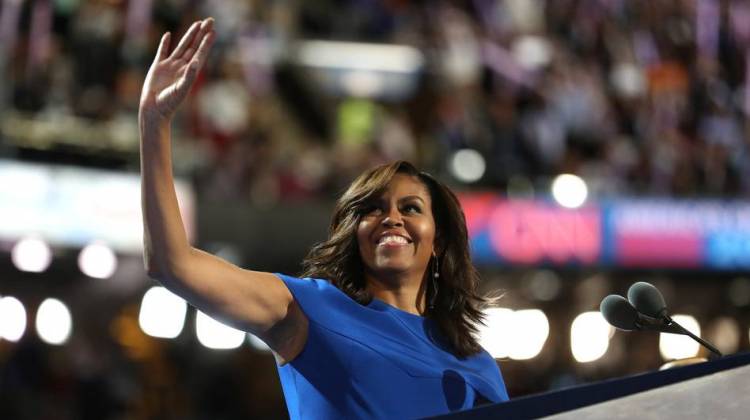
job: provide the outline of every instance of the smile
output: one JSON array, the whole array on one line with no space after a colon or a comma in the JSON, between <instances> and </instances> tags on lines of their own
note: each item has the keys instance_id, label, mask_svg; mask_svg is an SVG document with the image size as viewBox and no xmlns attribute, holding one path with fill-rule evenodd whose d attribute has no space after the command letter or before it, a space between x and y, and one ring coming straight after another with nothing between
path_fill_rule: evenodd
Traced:
<instances>
[{"instance_id":1,"label":"smile","mask_svg":"<svg viewBox=\"0 0 750 420\"><path fill-rule=\"evenodd\" d=\"M411 242L404 237L399 235L384 235L378 240L377 245L380 246L386 246L390 247L405 246Z\"/></svg>"}]
</instances>

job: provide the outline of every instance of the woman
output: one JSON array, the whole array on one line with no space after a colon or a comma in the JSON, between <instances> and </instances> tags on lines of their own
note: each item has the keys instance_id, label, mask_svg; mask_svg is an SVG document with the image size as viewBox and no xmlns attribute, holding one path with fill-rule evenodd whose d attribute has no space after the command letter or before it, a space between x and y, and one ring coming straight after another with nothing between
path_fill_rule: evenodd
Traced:
<instances>
[{"instance_id":1,"label":"woman","mask_svg":"<svg viewBox=\"0 0 750 420\"><path fill-rule=\"evenodd\" d=\"M403 161L378 167L360 176L336 204L328 240L314 247L305 261L305 279L241 269L189 245L182 225L173 184L170 155L170 120L192 85L213 41L212 19L194 23L170 54L170 33L165 34L144 83L139 112L141 147L145 264L149 274L200 309L264 340L274 352L291 418L418 418L472 407L479 402L499 402L508 399L498 366L473 338L484 299L476 293L476 273L471 265L464 217L454 194L431 177Z\"/></svg>"}]
</instances>

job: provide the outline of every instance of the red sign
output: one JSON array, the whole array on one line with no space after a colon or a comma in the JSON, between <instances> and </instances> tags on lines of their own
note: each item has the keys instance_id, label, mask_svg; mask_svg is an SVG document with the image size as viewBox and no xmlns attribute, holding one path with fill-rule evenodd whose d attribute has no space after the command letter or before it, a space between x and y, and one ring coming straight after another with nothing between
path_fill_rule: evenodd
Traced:
<instances>
[{"instance_id":1,"label":"red sign","mask_svg":"<svg viewBox=\"0 0 750 420\"><path fill-rule=\"evenodd\" d=\"M490 216L488 225L492 245L496 253L508 262L527 264L548 261L555 263L564 263L574 261L587 264L595 263L601 254L601 217L599 208L590 207L572 210L531 201L501 201L495 205Z\"/></svg>"}]
</instances>

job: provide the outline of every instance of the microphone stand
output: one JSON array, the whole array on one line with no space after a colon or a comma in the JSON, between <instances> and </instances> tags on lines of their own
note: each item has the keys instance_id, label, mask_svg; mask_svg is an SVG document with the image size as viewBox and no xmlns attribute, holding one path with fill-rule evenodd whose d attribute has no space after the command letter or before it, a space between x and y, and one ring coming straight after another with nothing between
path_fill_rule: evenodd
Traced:
<instances>
[{"instance_id":1,"label":"microphone stand","mask_svg":"<svg viewBox=\"0 0 750 420\"><path fill-rule=\"evenodd\" d=\"M658 331L659 332L687 335L699 343L712 352L714 356L721 357L723 356L721 352L711 344L690 332L679 324L666 314L662 314L660 318L655 318L639 313L639 318L635 325L638 330Z\"/></svg>"}]
</instances>

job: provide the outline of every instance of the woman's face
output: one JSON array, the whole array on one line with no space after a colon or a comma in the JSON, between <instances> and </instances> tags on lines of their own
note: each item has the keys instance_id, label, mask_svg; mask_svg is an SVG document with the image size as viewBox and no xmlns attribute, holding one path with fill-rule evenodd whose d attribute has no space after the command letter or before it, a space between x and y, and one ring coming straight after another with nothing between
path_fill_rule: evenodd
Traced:
<instances>
[{"instance_id":1,"label":"woman's face","mask_svg":"<svg viewBox=\"0 0 750 420\"><path fill-rule=\"evenodd\" d=\"M391 275L412 275L421 281L433 252L436 229L432 211L431 197L427 188L417 177L404 174L396 174L382 194L367 205L357 229L357 238L361 257L366 271L378 278Z\"/></svg>"}]
</instances>

